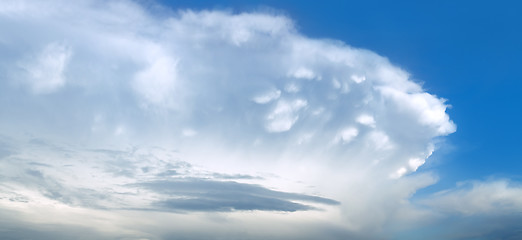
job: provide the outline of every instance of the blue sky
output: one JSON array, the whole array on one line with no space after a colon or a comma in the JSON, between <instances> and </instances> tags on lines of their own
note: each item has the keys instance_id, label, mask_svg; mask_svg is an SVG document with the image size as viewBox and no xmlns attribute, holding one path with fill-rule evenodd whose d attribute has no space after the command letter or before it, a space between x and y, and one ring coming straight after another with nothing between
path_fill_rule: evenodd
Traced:
<instances>
[{"instance_id":1,"label":"blue sky","mask_svg":"<svg viewBox=\"0 0 522 240\"><path fill-rule=\"evenodd\" d=\"M521 39L519 6L512 2L439 1L435 3L367 1L362 2L272 1L113 1L83 0L72 3L60 0L45 1L4 1L0 6L0 109L0 212L0 238L87 239L412 239L520 239L521 233L522 193L518 144L521 133L519 108Z\"/></svg>"}]
</instances>

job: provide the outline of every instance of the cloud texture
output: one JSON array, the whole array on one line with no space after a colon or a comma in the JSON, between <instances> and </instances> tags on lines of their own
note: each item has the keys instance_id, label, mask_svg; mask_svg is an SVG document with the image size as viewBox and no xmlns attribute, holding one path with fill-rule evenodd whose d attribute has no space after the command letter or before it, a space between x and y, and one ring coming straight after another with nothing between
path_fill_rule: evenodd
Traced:
<instances>
[{"instance_id":1,"label":"cloud texture","mask_svg":"<svg viewBox=\"0 0 522 240\"><path fill-rule=\"evenodd\" d=\"M354 48L336 40L307 38L297 31L292 20L284 16L258 12L234 14L222 11L174 11L154 5L147 8L130 1L85 1L71 3L64 1L4 1L0 7L0 48L5 54L0 58L1 130L5 135L0 153L2 168L2 207L25 214L14 214L20 223L37 224L41 216L60 207L65 221L56 220L55 224L63 224L74 218L115 220L109 227L96 228L90 220L83 221L78 227L93 229L110 238L119 235L157 239L173 234L166 225L152 227L141 220L124 221L125 216L147 215L151 219L185 221L171 231L196 239L209 237L204 234L190 235L198 224L208 227L208 231L234 238L245 238L245 231L254 238L300 238L307 236L329 236L333 239L376 237L402 229L393 224L410 224L436 215L433 211L410 203L409 199L417 190L435 183L437 178L432 172L416 173L436 149L439 138L455 132L456 127L447 114L445 100L427 92L403 70L371 51ZM254 228L268 222L281 223L285 226L314 226L307 232L279 229L271 236ZM456 190L425 203L436 208L448 205L453 195L466 197L476 191L465 193ZM226 232L227 226L235 226L238 231ZM220 225L215 224L218 218L229 219ZM123 231L135 227L135 232Z\"/></svg>"}]
</instances>

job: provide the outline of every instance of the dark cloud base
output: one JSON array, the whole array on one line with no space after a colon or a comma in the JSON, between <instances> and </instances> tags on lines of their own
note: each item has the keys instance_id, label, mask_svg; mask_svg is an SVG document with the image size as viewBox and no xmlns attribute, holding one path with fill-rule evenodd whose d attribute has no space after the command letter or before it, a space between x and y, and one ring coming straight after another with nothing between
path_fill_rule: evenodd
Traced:
<instances>
[{"instance_id":1,"label":"dark cloud base","mask_svg":"<svg viewBox=\"0 0 522 240\"><path fill-rule=\"evenodd\" d=\"M234 182L235 181L218 181L205 179L191 178L185 178L183 179L154 181L134 185L165 195L166 199L155 203L154 206L159 208L180 211L228 212L242 210L280 211L291 212L317 209L314 207L294 202L292 200L331 205L337 205L341 203L331 199L303 194L282 192L268 189L259 185Z\"/></svg>"}]
</instances>

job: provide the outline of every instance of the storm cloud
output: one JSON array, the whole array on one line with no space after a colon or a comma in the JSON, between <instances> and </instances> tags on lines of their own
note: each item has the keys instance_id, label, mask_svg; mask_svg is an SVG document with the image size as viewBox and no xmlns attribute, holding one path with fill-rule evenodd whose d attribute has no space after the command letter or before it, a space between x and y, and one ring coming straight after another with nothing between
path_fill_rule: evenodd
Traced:
<instances>
[{"instance_id":1,"label":"storm cloud","mask_svg":"<svg viewBox=\"0 0 522 240\"><path fill-rule=\"evenodd\" d=\"M498 182L477 183L467 189L454 188L421 201L412 198L417 191L438 182L437 173L423 169L435 150L444 145L444 137L456 131L456 126L446 112L449 106L446 99L427 92L409 73L386 58L368 50L355 48L334 39L314 39L301 34L290 16L265 12L234 12L214 10L174 10L155 4L130 1L8 1L0 4L0 49L4 54L0 58L0 132L0 208L9 210L15 223L2 232L8 237L25 226L43 226L27 234L37 234L55 226L68 226L67 231L99 232L101 238L119 237L157 239L185 236L189 239L225 238L230 239L302 239L326 236L332 239L375 239L414 233L416 229L459 216L458 211L480 212L498 204L512 211L519 211L520 186L507 187ZM463 207L452 200L483 195L481 188L494 188L500 196Z\"/></svg>"}]
</instances>

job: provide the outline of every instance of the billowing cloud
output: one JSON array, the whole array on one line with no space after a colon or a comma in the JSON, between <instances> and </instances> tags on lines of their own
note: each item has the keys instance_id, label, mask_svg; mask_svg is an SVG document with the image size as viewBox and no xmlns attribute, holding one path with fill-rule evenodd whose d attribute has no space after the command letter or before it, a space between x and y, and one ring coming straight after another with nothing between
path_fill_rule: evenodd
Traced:
<instances>
[{"instance_id":1,"label":"billowing cloud","mask_svg":"<svg viewBox=\"0 0 522 240\"><path fill-rule=\"evenodd\" d=\"M31 217L30 226L56 206L62 209L63 221L55 220L57 225L80 219L87 219L75 227L92 229L92 219L119 220L99 228L99 232L137 238L164 238L178 231L186 233L188 239L207 239L208 235L189 236L196 225L222 235L233 235L240 239L248 237L266 239L267 222L291 226L312 226L305 232L282 229L271 238L301 239L305 236L325 236L326 231L334 239L379 237L397 232L397 225L424 222L437 214L425 207L439 208L449 199L420 205L410 203L410 198L417 190L436 183L438 177L431 172L417 173L437 147L435 140L454 132L456 127L446 112L446 100L426 92L408 73L385 58L367 50L353 48L339 41L307 38L297 31L291 19L285 16L257 12L233 14L225 11L173 11L162 8L148 8L131 1L110 1L86 0L73 3L57 0L44 3L36 1L5 1L0 7L1 49L8 53L0 57L1 85L0 129L9 144L0 145L2 183L0 187L2 208L20 212L19 223ZM174 229L167 227L165 219L184 221ZM156 228L142 222L148 218L158 220ZM231 233L226 230L232 225L239 231ZM117 222L132 215L132 221ZM122 229L138 229L133 233Z\"/></svg>"}]
</instances>

